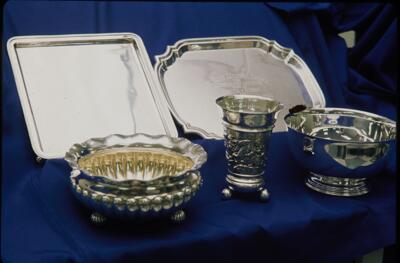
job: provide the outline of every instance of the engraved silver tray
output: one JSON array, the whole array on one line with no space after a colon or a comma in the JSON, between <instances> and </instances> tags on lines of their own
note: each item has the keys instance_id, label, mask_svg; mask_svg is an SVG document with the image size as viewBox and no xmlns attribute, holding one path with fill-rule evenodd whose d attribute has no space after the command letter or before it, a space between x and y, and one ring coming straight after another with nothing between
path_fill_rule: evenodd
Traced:
<instances>
[{"instance_id":1,"label":"engraved silver tray","mask_svg":"<svg viewBox=\"0 0 400 263\"><path fill-rule=\"evenodd\" d=\"M146 50L140 36L130 33L115 33L111 34L64 35L42 36L20 36L12 38L8 41L7 47L33 150L40 157L46 159L62 157L72 144L94 137L102 137L116 133L122 134L145 133L153 135L164 134L176 137L177 132L163 95L160 91L159 85L153 70Z\"/></svg>"},{"instance_id":2,"label":"engraved silver tray","mask_svg":"<svg viewBox=\"0 0 400 263\"><path fill-rule=\"evenodd\" d=\"M212 138L219 139L223 138L223 127L220 120L220 113L215 103L216 98L227 95L239 94L256 95L273 98L286 105L277 119L275 131L288 131L283 118L291 107L300 104L312 107L325 107L325 98L316 80L304 61L294 53L292 49L282 47L278 43L259 36L241 36L239 37L229 37L186 39L178 41L175 45L168 47L165 53L156 57L155 69L170 110L178 122L182 125L185 132L193 132L205 138Z\"/></svg>"}]
</instances>

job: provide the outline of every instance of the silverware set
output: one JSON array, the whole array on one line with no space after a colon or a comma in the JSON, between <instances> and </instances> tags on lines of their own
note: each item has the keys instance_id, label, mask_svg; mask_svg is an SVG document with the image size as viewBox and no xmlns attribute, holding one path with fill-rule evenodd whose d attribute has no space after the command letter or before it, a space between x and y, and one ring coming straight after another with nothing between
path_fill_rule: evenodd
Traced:
<instances>
[{"instance_id":1,"label":"silverware set","mask_svg":"<svg viewBox=\"0 0 400 263\"><path fill-rule=\"evenodd\" d=\"M207 159L207 154L201 146L179 137L173 117L185 132L195 133L206 139L224 139L227 165L226 182L221 188L222 199L231 199L237 192L257 193L261 201L269 201L267 160L273 132L286 132L291 157L306 170L305 185L323 194L349 197L367 194L372 189L370 177L379 176L389 159L395 154L396 123L388 118L360 110L326 107L324 95L308 66L292 49L283 47L275 41L258 36L242 36L184 39L167 48L164 54L156 56L156 63L153 69L142 39L132 32L106 34L35 36L17 36L8 41L7 48L32 146L38 160L65 158L71 167L70 183L75 196L92 211L91 220L95 223L104 223L107 218L145 218L165 216L178 223L185 219L184 206L195 196L203 182L200 169Z\"/></svg>"}]
</instances>

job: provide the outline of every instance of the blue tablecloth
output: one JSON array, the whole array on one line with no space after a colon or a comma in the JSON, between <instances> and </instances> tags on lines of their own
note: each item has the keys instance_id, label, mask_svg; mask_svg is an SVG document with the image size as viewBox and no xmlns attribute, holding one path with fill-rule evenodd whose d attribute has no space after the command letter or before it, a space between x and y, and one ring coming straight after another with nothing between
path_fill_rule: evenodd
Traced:
<instances>
[{"instance_id":1,"label":"blue tablecloth","mask_svg":"<svg viewBox=\"0 0 400 263\"><path fill-rule=\"evenodd\" d=\"M272 196L269 203L263 204L249 198L220 201L219 193L224 184L226 169L223 142L190 137L205 147L210 159L201 170L205 184L187 208L188 218L183 225L172 225L166 222L128 225L124 223L97 228L89 223L87 210L74 199L68 185L69 168L64 160L49 160L42 166L35 163L9 61L4 44L10 37L20 35L72 34L83 33L134 32L142 37L151 58L164 52L166 46L184 38L231 35L257 35L276 40L283 46L292 47L308 64L324 92L328 106L348 107L366 110L392 118L396 116L395 97L397 84L396 67L397 47L396 38L397 22L393 6L381 4L343 4L231 3L163 3L47 1L39 2L10 1L4 7L3 55L2 138L2 183L1 254L4 262L158 262L162 260L166 262L231 262L261 260L265 262L342 262L395 242L395 160L390 160L386 171L380 174L370 194L361 197L343 198L323 195L312 191L305 187L302 176L304 172L288 153L285 133L275 133L271 141L266 180ZM357 34L356 47L347 50L344 40L336 34L347 30L355 30Z\"/></svg>"}]
</instances>

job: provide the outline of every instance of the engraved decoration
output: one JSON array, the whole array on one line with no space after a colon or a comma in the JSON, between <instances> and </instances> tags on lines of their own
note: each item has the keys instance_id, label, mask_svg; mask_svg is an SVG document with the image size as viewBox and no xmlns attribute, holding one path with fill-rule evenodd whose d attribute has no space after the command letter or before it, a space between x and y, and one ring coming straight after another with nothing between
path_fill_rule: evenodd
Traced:
<instances>
[{"instance_id":1,"label":"engraved decoration","mask_svg":"<svg viewBox=\"0 0 400 263\"><path fill-rule=\"evenodd\" d=\"M266 155L265 153L268 147L268 140L264 140L271 135L269 133L247 133L236 131L232 129L226 128L225 131L225 135L226 157L228 162L229 172L243 174L249 173L254 174L262 174L264 170L266 162Z\"/></svg>"}]
</instances>

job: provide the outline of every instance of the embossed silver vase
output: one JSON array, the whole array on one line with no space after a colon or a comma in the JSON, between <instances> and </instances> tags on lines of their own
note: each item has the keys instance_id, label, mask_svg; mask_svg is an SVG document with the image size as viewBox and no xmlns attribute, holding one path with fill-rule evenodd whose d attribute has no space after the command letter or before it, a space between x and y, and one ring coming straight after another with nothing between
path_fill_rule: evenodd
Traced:
<instances>
[{"instance_id":1,"label":"embossed silver vase","mask_svg":"<svg viewBox=\"0 0 400 263\"><path fill-rule=\"evenodd\" d=\"M228 163L228 174L226 175L227 187L222 190L223 198L227 199L231 197L233 192L259 192L260 200L265 201L269 199L269 193L265 187L264 176L269 140L277 118L279 111L283 108L282 104L272 99L259 96L245 95L220 96L216 101L217 105L223 109L223 121L226 152L226 156Z\"/></svg>"}]
</instances>

